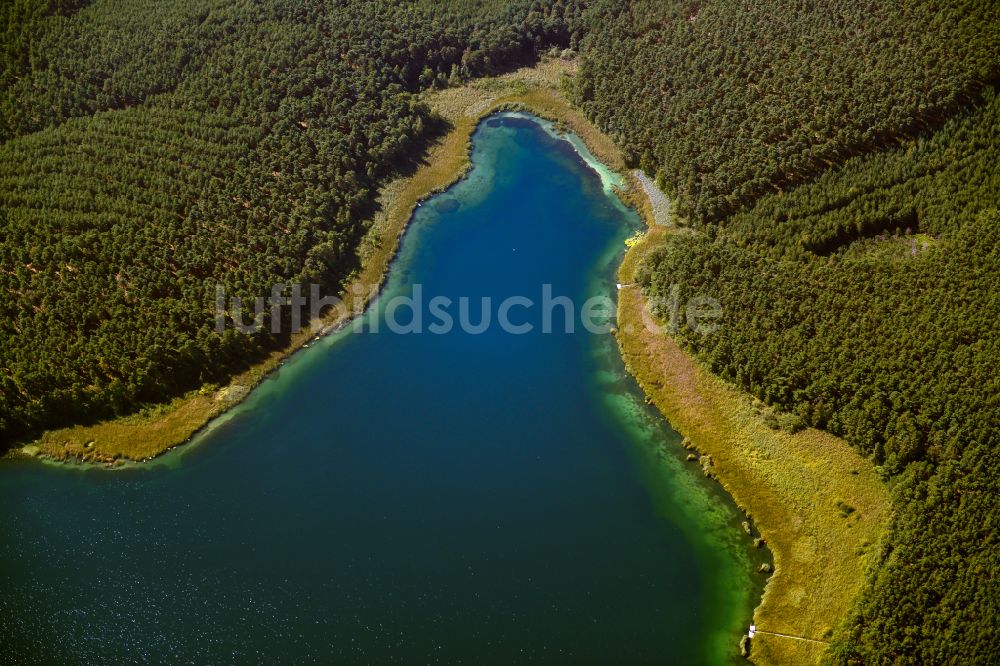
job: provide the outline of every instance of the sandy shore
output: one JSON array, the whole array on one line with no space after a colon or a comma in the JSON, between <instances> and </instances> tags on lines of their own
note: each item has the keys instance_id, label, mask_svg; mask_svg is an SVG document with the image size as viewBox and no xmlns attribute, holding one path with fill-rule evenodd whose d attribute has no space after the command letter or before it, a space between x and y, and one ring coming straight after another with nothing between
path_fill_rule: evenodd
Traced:
<instances>
[{"instance_id":1,"label":"sandy shore","mask_svg":"<svg viewBox=\"0 0 1000 666\"><path fill-rule=\"evenodd\" d=\"M652 223L661 226L674 226L676 221L674 206L667 196L660 190L653 179L648 176L640 169L636 169L631 172L645 194L650 206Z\"/></svg>"}]
</instances>

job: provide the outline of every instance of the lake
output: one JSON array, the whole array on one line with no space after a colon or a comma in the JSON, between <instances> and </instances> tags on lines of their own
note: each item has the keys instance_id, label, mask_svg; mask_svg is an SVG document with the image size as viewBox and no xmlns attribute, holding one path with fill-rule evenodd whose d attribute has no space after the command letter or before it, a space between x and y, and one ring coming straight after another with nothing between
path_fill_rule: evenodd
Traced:
<instances>
[{"instance_id":1,"label":"lake","mask_svg":"<svg viewBox=\"0 0 1000 666\"><path fill-rule=\"evenodd\" d=\"M721 489L684 458L678 436L650 406L624 370L613 335L606 332L614 311L592 300L593 332L579 323L583 306L591 297L615 298L614 271L640 219L609 192L615 176L588 163L582 144L557 135L549 124L522 114L500 114L479 124L469 176L418 207L382 295L357 325L322 339L294 356L246 400L190 443L154 461L117 470L22 461L0 464L0 662L35 663L490 663L729 663L760 595L759 558L739 528L742 516ZM554 316L546 327L545 300Z\"/></svg>"}]
</instances>

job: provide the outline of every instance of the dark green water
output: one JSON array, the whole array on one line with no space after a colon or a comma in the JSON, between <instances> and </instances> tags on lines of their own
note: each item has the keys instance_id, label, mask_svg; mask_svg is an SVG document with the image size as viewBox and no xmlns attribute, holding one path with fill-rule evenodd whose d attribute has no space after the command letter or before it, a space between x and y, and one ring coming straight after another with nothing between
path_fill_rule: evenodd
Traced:
<instances>
[{"instance_id":1,"label":"dark green water","mask_svg":"<svg viewBox=\"0 0 1000 666\"><path fill-rule=\"evenodd\" d=\"M346 332L327 338L301 353L195 442L149 464L116 471L21 462L0 466L0 659L9 663L563 663L726 663L759 593L736 508L679 455L676 434L648 408L622 367L612 336L578 332L543 334L539 305L510 311L515 323L536 323L535 332L515 336L494 325L479 335L455 330L445 335ZM386 304L420 284L423 296L472 297L471 321L479 322L480 298L518 295L540 301L544 283L579 306L589 296L614 293L613 271L638 221L606 189L568 141L556 139L533 120L509 115L491 118L476 133L471 177L419 208L383 296L366 318L369 328L384 321Z\"/></svg>"}]
</instances>

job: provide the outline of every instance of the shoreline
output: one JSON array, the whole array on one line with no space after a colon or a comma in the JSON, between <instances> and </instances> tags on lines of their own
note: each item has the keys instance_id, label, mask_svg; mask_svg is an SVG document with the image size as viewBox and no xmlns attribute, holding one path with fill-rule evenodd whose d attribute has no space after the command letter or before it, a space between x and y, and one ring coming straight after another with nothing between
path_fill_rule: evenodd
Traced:
<instances>
[{"instance_id":1,"label":"shoreline","mask_svg":"<svg viewBox=\"0 0 1000 666\"><path fill-rule=\"evenodd\" d=\"M887 487L879 480L872 465L841 439L811 428L795 434L774 430L764 422L769 408L710 372L693 354L679 346L668 334L652 331L643 293L634 283L635 273L645 254L676 229L657 225L649 200L636 205L647 226L647 234L629 250L619 270L618 343L625 366L652 403L684 439L692 460L715 478L747 517L743 530L758 532L775 560L752 620L759 632L750 642L750 660L759 664L819 663L826 653L829 641L849 615L876 558L889 521L891 508Z\"/></svg>"},{"instance_id":2,"label":"shoreline","mask_svg":"<svg viewBox=\"0 0 1000 666\"><path fill-rule=\"evenodd\" d=\"M262 382L272 375L294 354L318 340L343 328L365 311L380 295L416 207L429 197L447 189L467 176L472 135L481 120L500 111L527 111L554 124L556 132L568 127L600 162L621 173L625 166L614 144L570 105L559 89L563 75L574 73L577 63L547 56L531 67L525 67L499 76L470 80L461 86L422 92L419 99L450 124L450 129L426 148L420 166L410 175L395 178L381 187L377 199L380 206L358 248L363 267L339 295L345 307L309 323L302 331L291 336L290 342L221 387L204 387L137 413L90 425L79 425L45 431L39 438L10 449L3 457L9 459L38 458L50 464L68 464L115 468L147 462L193 440L215 420L240 404Z\"/></svg>"},{"instance_id":3,"label":"shoreline","mask_svg":"<svg viewBox=\"0 0 1000 666\"><path fill-rule=\"evenodd\" d=\"M761 629L824 641L847 615L878 545L888 514L887 493L869 465L840 440L812 430L794 436L771 432L758 414L747 414L750 398L713 376L667 336L654 336L641 325L643 298L635 286L618 291L618 347L627 371L635 378L646 397L695 450L712 457L712 475L759 531L774 558L775 567L752 618ZM312 323L286 346L217 390L192 392L146 414L130 416L91 426L80 426L50 431L28 447L46 461L112 467L149 460L191 441L215 420L239 404L293 354L346 325L379 297L416 207L427 198L461 180L468 173L471 136L482 119L499 111L527 111L553 123L555 130L570 129L598 161L625 177L629 189L614 188L620 199L637 210L649 230L642 240L628 250L618 272L619 282L629 285L643 253L668 228L656 225L651 201L635 175L627 171L617 147L569 104L559 89L559 77L574 70L575 63L552 59L501 76L471 81L462 86L423 93L420 98L451 124L451 129L427 148L422 165L411 175L394 179L379 190L380 208L358 250L363 253L363 268L341 295L350 315L328 317ZM810 506L820 485L805 494L782 488L780 471L758 479L734 460L749 449L757 458L781 455L827 480L834 471L860 487L837 486L844 500L857 509L850 519L838 518L843 529L832 529L823 516L837 512L832 503L819 512ZM817 662L826 645L759 635L753 642L752 660L760 664ZM115 441L144 439L146 455L132 457L115 450ZM805 455L786 440L808 439L814 450ZM828 539L802 528L817 519ZM359 296L352 285L376 286ZM669 373L659 371L668 359L674 366ZM786 476L796 478L796 469L789 469ZM835 556L820 552L832 546ZM763 439L772 448L756 446Z\"/></svg>"}]
</instances>

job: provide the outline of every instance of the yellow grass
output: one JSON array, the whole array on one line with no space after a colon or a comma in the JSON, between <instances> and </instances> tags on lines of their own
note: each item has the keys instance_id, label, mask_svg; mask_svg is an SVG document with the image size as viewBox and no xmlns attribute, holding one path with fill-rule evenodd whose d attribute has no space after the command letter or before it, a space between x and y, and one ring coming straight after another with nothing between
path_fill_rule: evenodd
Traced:
<instances>
[{"instance_id":1,"label":"yellow grass","mask_svg":"<svg viewBox=\"0 0 1000 666\"><path fill-rule=\"evenodd\" d=\"M749 514L774 555L775 570L753 619L758 629L828 642L837 624L845 618L870 566L889 518L889 495L870 465L842 440L811 428L795 434L773 430L764 423L762 406L748 395L716 377L666 335L649 326L642 292L630 285L619 292L619 344L628 369L672 425L714 461L713 472L742 509ZM752 642L752 661L763 664L816 664L826 649L825 645L760 634ZM618 276L622 283L630 284L643 253L654 247L669 230L653 227L644 240L629 251ZM838 502L855 508L849 516L843 517Z\"/></svg>"},{"instance_id":2,"label":"yellow grass","mask_svg":"<svg viewBox=\"0 0 1000 666\"><path fill-rule=\"evenodd\" d=\"M839 439L811 429L793 435L769 429L751 398L715 377L665 335L653 333L643 323L644 302L635 286L620 291L618 340L627 365L651 399L677 429L714 460L714 474L752 518L774 554L776 569L753 619L761 630L825 640L846 614L879 542L889 514L888 494L869 464ZM363 268L354 283L366 289L348 288L342 296L352 312L362 309L374 291L369 286L381 284L398 247L398 241L418 201L457 180L468 166L469 137L480 119L497 108L519 107L563 123L579 135L602 162L621 172L625 166L617 147L571 106L559 90L562 77L575 72L575 64L552 58L532 68L423 95L425 101L451 124L450 131L428 150L415 174L389 182L379 195L381 208L362 247ZM95 425L50 431L26 450L59 459L78 458L94 461L149 458L189 439L211 419L240 401L265 375L313 336L316 330L300 333L288 347L236 378L225 389L197 391L149 412ZM751 659L758 663L800 664L817 662L825 645L757 634ZM628 252L620 270L620 282L631 284L638 261L666 230L655 227ZM624 197L650 219L650 205L636 183ZM842 517L838 501L855 507L850 517ZM321 323L326 327L338 323L333 316Z\"/></svg>"},{"instance_id":3,"label":"yellow grass","mask_svg":"<svg viewBox=\"0 0 1000 666\"><path fill-rule=\"evenodd\" d=\"M380 209L361 248L362 269L340 296L347 307L326 317L293 337L289 345L235 378L222 390L204 388L153 409L111 421L47 431L40 439L19 450L28 455L43 455L56 460L78 459L90 462L113 463L120 460L145 460L187 441L212 419L242 400L248 392L291 354L320 332L343 322L345 312L360 313L382 283L399 244L399 240L417 203L436 191L440 191L462 176L469 165L469 139L479 121L494 110L509 107L527 108L544 117L564 122L587 141L594 154L614 168L623 166L614 144L594 129L579 112L573 109L560 92L561 77L576 70L574 63L551 57L532 68L525 68L497 77L474 80L463 86L425 93L422 99L450 123L449 131L427 150L418 169L413 174L390 181L379 193Z\"/></svg>"}]
</instances>

